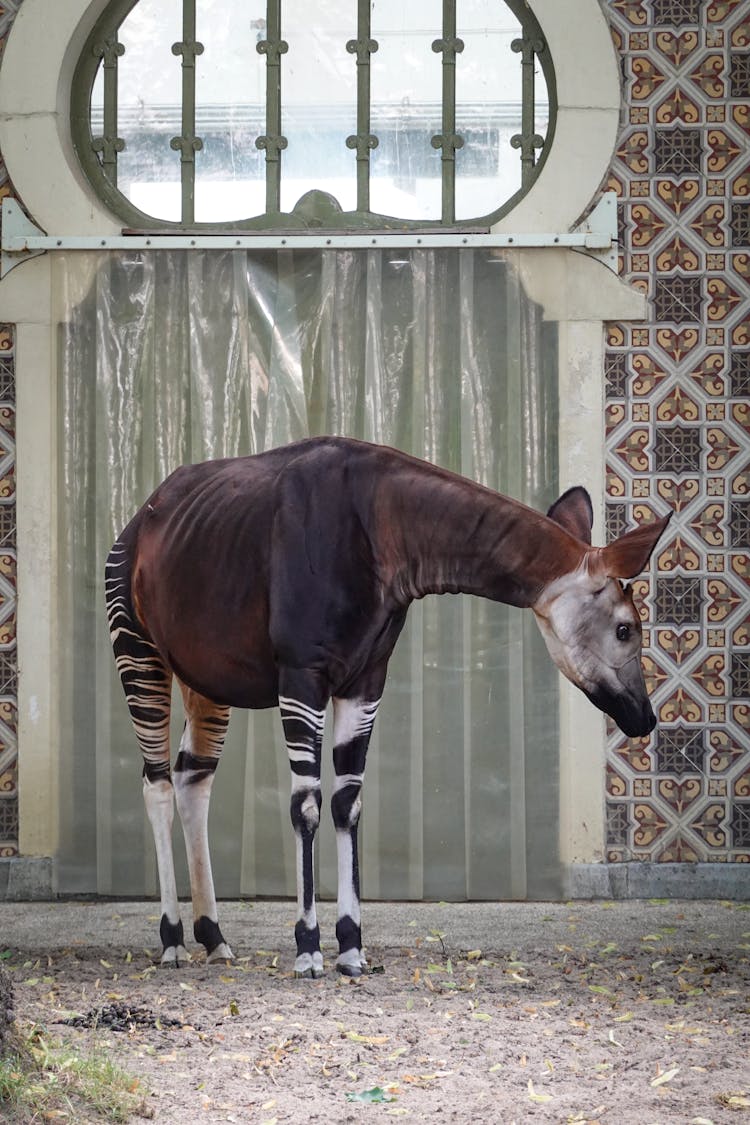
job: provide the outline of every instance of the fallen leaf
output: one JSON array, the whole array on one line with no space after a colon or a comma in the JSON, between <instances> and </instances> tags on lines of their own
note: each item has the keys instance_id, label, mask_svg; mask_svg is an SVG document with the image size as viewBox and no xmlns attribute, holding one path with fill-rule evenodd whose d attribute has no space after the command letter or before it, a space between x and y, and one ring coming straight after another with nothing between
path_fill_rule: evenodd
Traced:
<instances>
[{"instance_id":1,"label":"fallen leaf","mask_svg":"<svg viewBox=\"0 0 750 1125\"><path fill-rule=\"evenodd\" d=\"M387 1042L389 1038L388 1036L367 1036L355 1032L349 1031L345 1033L347 1038L355 1042L371 1044L381 1044Z\"/></svg>"},{"instance_id":2,"label":"fallen leaf","mask_svg":"<svg viewBox=\"0 0 750 1125\"><path fill-rule=\"evenodd\" d=\"M743 1092L739 1092L720 1094L716 1095L719 1102L729 1108L736 1109L750 1108L750 1098Z\"/></svg>"},{"instance_id":3,"label":"fallen leaf","mask_svg":"<svg viewBox=\"0 0 750 1125\"><path fill-rule=\"evenodd\" d=\"M529 1099L536 1103L541 1104L547 1103L553 1100L552 1095L546 1094L537 1094L534 1089L531 1079L529 1079L527 1085Z\"/></svg>"},{"instance_id":4,"label":"fallen leaf","mask_svg":"<svg viewBox=\"0 0 750 1125\"><path fill-rule=\"evenodd\" d=\"M395 1101L395 1097L386 1094L382 1087L375 1087L359 1092L346 1092L346 1101L367 1104L380 1104Z\"/></svg>"},{"instance_id":5,"label":"fallen leaf","mask_svg":"<svg viewBox=\"0 0 750 1125\"><path fill-rule=\"evenodd\" d=\"M650 1082L651 1087L657 1087L669 1082L679 1073L681 1067L677 1066L659 1075Z\"/></svg>"}]
</instances>

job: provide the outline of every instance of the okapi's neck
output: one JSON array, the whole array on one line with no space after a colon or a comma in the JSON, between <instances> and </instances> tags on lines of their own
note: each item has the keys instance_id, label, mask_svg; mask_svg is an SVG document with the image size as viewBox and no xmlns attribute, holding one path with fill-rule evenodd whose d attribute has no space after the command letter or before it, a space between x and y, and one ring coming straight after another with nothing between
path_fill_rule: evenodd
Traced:
<instances>
[{"instance_id":1,"label":"okapi's neck","mask_svg":"<svg viewBox=\"0 0 750 1125\"><path fill-rule=\"evenodd\" d=\"M552 520L514 500L465 479L448 474L435 476L431 473L401 482L390 493L386 519L391 525L383 528L383 507L379 523L387 541L393 592L398 600L406 601L432 593L469 593L523 608L533 606L546 586L556 578L575 569L582 562L584 546Z\"/></svg>"}]
</instances>

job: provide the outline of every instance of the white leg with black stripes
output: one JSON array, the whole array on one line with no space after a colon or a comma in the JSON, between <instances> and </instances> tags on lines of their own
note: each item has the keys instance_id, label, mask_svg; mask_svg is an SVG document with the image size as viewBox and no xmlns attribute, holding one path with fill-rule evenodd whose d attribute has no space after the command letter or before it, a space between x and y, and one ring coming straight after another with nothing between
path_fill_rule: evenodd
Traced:
<instances>
[{"instance_id":1,"label":"white leg with black stripes","mask_svg":"<svg viewBox=\"0 0 750 1125\"><path fill-rule=\"evenodd\" d=\"M279 705L292 776L290 812L296 843L297 905L295 976L317 978L324 974L315 899L313 858L315 836L319 825L321 800L320 768L325 711L316 709L288 696L279 696Z\"/></svg>"},{"instance_id":2,"label":"white leg with black stripes","mask_svg":"<svg viewBox=\"0 0 750 1125\"><path fill-rule=\"evenodd\" d=\"M334 698L334 756L335 779L331 805L336 834L338 864L337 935L339 950L336 966L340 973L350 976L359 976L366 970L367 964L362 945L358 848L358 827L362 805L362 788L367 750L379 702Z\"/></svg>"}]
</instances>

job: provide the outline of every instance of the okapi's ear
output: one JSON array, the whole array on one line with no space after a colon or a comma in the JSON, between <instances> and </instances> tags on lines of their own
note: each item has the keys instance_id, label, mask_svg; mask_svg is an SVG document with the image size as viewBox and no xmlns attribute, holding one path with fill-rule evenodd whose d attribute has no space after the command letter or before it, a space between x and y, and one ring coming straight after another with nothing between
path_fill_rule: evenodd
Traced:
<instances>
[{"instance_id":1,"label":"okapi's ear","mask_svg":"<svg viewBox=\"0 0 750 1125\"><path fill-rule=\"evenodd\" d=\"M606 547L600 549L598 553L598 565L608 577L627 579L635 577L645 569L655 547L671 518L671 513L653 523L641 526L625 534Z\"/></svg>"},{"instance_id":2,"label":"okapi's ear","mask_svg":"<svg viewBox=\"0 0 750 1125\"><path fill-rule=\"evenodd\" d=\"M593 506L588 492L581 486L574 486L561 495L548 510L547 516L586 544L591 545L591 531L593 523Z\"/></svg>"}]
</instances>

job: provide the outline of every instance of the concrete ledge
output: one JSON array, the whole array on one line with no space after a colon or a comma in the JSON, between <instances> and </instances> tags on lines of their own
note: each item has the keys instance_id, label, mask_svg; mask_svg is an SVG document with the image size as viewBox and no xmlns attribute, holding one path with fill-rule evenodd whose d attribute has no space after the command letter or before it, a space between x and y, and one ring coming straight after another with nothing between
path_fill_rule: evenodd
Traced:
<instances>
[{"instance_id":1,"label":"concrete ledge","mask_svg":"<svg viewBox=\"0 0 750 1125\"><path fill-rule=\"evenodd\" d=\"M563 879L563 893L567 899L599 899L620 900L656 898L750 900L750 864L738 863L662 863L635 862L619 864L576 864L568 866Z\"/></svg>"},{"instance_id":2,"label":"concrete ledge","mask_svg":"<svg viewBox=\"0 0 750 1125\"><path fill-rule=\"evenodd\" d=\"M0 901L41 901L56 899L56 884L54 862L50 857L23 857L17 857L0 859Z\"/></svg>"},{"instance_id":3,"label":"concrete ledge","mask_svg":"<svg viewBox=\"0 0 750 1125\"><path fill-rule=\"evenodd\" d=\"M617 864L573 864L564 871L562 882L562 898L582 900L625 900L659 898L691 900L723 900L750 901L750 864L734 863L663 864L642 862ZM58 899L54 859L47 857L15 857L0 860L0 902L52 901Z\"/></svg>"}]
</instances>

